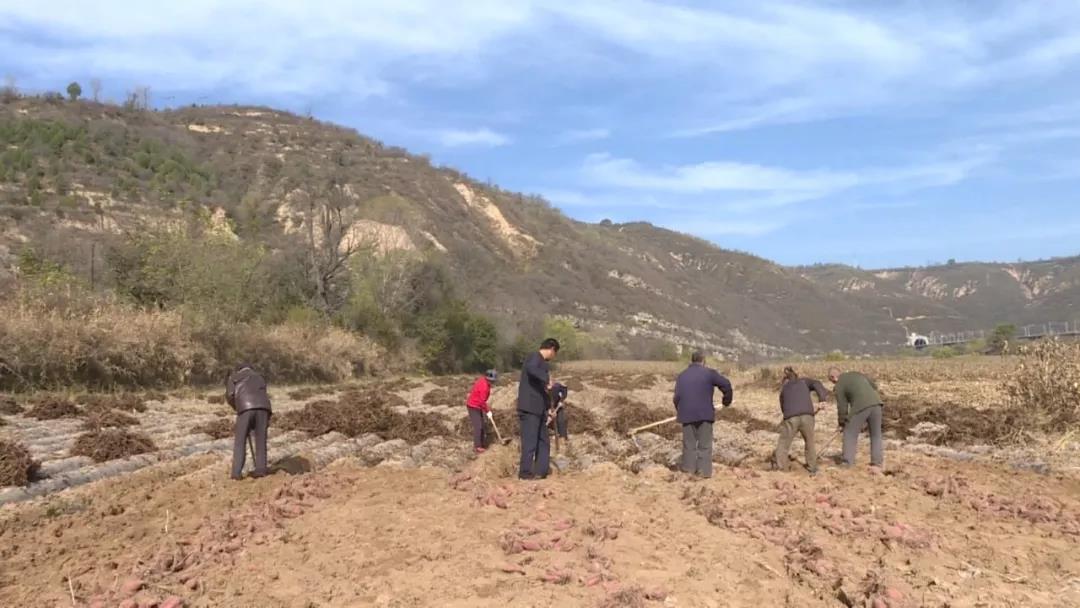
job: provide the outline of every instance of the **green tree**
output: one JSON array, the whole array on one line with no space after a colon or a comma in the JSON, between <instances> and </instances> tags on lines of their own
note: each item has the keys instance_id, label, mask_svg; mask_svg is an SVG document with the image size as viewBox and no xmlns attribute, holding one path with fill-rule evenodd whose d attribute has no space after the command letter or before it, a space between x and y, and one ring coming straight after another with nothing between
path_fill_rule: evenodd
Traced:
<instances>
[{"instance_id":1,"label":"green tree","mask_svg":"<svg viewBox=\"0 0 1080 608\"><path fill-rule=\"evenodd\" d=\"M558 317L550 317L544 320L544 338L554 338L560 342L559 358L563 360L575 360L581 357L583 339L579 331L570 320Z\"/></svg>"},{"instance_id":2,"label":"green tree","mask_svg":"<svg viewBox=\"0 0 1080 608\"><path fill-rule=\"evenodd\" d=\"M76 101L80 97L82 93L82 89L78 82L73 81L68 85L66 90L71 101Z\"/></svg>"},{"instance_id":3,"label":"green tree","mask_svg":"<svg viewBox=\"0 0 1080 608\"><path fill-rule=\"evenodd\" d=\"M989 352L992 354L1001 354L1007 351L1009 342L1014 339L1017 331L1016 325L1010 324L999 324L993 331L989 340Z\"/></svg>"}]
</instances>

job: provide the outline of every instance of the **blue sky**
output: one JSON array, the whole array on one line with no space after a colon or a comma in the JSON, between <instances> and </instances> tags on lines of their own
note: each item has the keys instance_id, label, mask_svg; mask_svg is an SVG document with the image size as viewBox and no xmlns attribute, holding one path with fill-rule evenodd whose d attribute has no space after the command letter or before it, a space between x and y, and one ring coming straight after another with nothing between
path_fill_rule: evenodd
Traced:
<instances>
[{"instance_id":1,"label":"blue sky","mask_svg":"<svg viewBox=\"0 0 1080 608\"><path fill-rule=\"evenodd\" d=\"M271 105L338 122L509 189L541 194L574 218L585 220L648 221L789 264L831 261L876 267L956 260L1011 260L1080 254L1080 1L1032 2L842 2L657 2L646 0L432 0L291 2L285 0L171 3L0 0L0 71L26 90L63 89L70 80L101 79L105 97L117 99L135 85L149 86L156 105L217 102Z\"/></svg>"}]
</instances>

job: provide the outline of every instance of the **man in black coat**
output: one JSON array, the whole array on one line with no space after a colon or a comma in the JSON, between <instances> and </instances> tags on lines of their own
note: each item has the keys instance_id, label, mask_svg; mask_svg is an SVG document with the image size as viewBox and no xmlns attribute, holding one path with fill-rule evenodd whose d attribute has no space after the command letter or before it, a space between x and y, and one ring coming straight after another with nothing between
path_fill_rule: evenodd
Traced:
<instances>
[{"instance_id":1,"label":"man in black coat","mask_svg":"<svg viewBox=\"0 0 1080 608\"><path fill-rule=\"evenodd\" d=\"M812 476L817 474L817 456L815 448L815 416L823 406L828 397L828 392L820 381L809 378L800 378L792 367L784 368L783 383L779 397L783 420L780 427L777 447L774 456L774 468L783 472L789 469L789 449L795 435L800 434L804 440L806 465ZM815 407L810 392L817 394L819 406Z\"/></svg>"},{"instance_id":2,"label":"man in black coat","mask_svg":"<svg viewBox=\"0 0 1080 608\"><path fill-rule=\"evenodd\" d=\"M531 354L525 360L520 379L517 406L521 436L521 458L519 472L519 479L541 479L547 477L549 470L550 446L547 419L550 401L548 393L553 387L548 362L555 358L560 347L557 340L550 338L543 341L538 351Z\"/></svg>"},{"instance_id":3,"label":"man in black coat","mask_svg":"<svg viewBox=\"0 0 1080 608\"><path fill-rule=\"evenodd\" d=\"M691 356L691 365L679 375L676 384L673 399L677 414L677 418L683 429L683 441L682 470L687 473L695 473L704 479L712 476L712 458L713 426L715 419L715 407L713 401L714 389L720 389L722 393L722 403L724 407L730 406L733 400L733 390L730 381L715 370L705 366L704 352L696 351Z\"/></svg>"},{"instance_id":4,"label":"man in black coat","mask_svg":"<svg viewBox=\"0 0 1080 608\"><path fill-rule=\"evenodd\" d=\"M254 450L255 468L252 477L261 477L267 475L267 440L268 428L271 415L271 403L268 395L266 381L247 363L241 363L229 377L226 383L226 401L238 413L234 430L234 443L231 478L235 480L241 480L246 457L246 443L249 436L254 435Z\"/></svg>"}]
</instances>

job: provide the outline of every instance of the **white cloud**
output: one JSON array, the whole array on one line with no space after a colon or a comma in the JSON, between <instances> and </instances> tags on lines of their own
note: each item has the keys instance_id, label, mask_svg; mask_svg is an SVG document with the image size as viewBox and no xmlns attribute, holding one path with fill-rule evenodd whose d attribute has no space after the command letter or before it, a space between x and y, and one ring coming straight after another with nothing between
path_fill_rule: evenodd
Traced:
<instances>
[{"instance_id":1,"label":"white cloud","mask_svg":"<svg viewBox=\"0 0 1080 608\"><path fill-rule=\"evenodd\" d=\"M573 129L565 131L558 136L555 140L560 144L569 144L603 140L611 137L611 130L604 128L592 128L590 129Z\"/></svg>"},{"instance_id":2,"label":"white cloud","mask_svg":"<svg viewBox=\"0 0 1080 608\"><path fill-rule=\"evenodd\" d=\"M693 164L650 168L630 159L615 158L607 154L594 154L586 157L582 169L582 183L629 191L642 191L679 196L709 197L710 206L730 211L748 213L823 199L856 189L871 189L894 196L921 189L952 185L968 179L976 170L992 162L997 156L991 148L973 148L964 155L949 159L902 166L839 171L829 170L797 170L730 161L711 161Z\"/></svg>"},{"instance_id":3,"label":"white cloud","mask_svg":"<svg viewBox=\"0 0 1080 608\"><path fill-rule=\"evenodd\" d=\"M447 129L436 132L436 139L443 147L479 146L484 147L497 147L507 145L511 140L506 136L486 128L471 130Z\"/></svg>"}]
</instances>

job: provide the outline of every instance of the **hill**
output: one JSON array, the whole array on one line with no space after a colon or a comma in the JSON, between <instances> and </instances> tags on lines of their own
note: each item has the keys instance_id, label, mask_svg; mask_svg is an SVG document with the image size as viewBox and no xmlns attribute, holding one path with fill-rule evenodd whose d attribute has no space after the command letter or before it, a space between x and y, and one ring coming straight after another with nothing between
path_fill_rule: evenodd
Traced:
<instances>
[{"instance_id":1,"label":"hill","mask_svg":"<svg viewBox=\"0 0 1080 608\"><path fill-rule=\"evenodd\" d=\"M344 201L343 231L370 244L379 256L406 251L438 260L471 306L493 317L507 334L525 334L547 315L563 316L608 348L610 356L643 356L663 344L701 345L728 357L764 357L838 349L857 352L889 350L904 343L906 329L975 329L1006 321L1059 320L1077 315L1080 259L1017 265L967 264L940 268L869 272L843 267L786 268L757 257L720 248L699 239L644 224L589 224L572 220L537 197L508 192L344 128L285 113L258 107L192 107L159 112L85 102L22 98L0 105L0 259L10 285L20 254L29 248L98 284L117 274L105 252L120 235L159 224L203 216L223 233L276 250L305 237L305 201L334 194Z\"/></svg>"}]
</instances>

